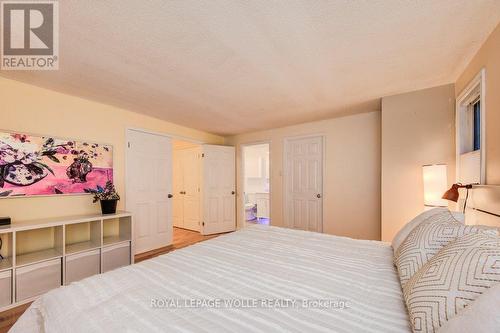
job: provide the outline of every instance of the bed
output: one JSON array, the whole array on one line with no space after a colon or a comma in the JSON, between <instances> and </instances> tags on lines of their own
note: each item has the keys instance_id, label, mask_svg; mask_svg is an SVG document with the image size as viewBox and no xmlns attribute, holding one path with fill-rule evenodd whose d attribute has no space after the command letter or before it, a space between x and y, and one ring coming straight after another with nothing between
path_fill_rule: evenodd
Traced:
<instances>
[{"instance_id":1,"label":"bed","mask_svg":"<svg viewBox=\"0 0 500 333\"><path fill-rule=\"evenodd\" d=\"M52 291L37 299L12 328L13 333L46 332L266 332L411 332L399 280L393 261L393 251L390 244L374 241L357 240L329 235L258 225L257 225L127 267L86 279Z\"/></svg>"}]
</instances>

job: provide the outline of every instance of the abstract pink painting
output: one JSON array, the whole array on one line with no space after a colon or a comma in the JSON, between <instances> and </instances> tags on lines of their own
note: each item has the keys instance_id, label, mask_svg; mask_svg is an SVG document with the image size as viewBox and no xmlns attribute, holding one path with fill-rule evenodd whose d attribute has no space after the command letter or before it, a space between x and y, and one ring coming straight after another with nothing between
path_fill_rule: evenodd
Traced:
<instances>
[{"instance_id":1,"label":"abstract pink painting","mask_svg":"<svg viewBox=\"0 0 500 333\"><path fill-rule=\"evenodd\" d=\"M74 194L83 194L87 188L95 189L98 185L104 187L108 180L113 181L113 153L112 146L82 141L62 139L46 136L35 136L27 134L0 132L0 197Z\"/></svg>"}]
</instances>

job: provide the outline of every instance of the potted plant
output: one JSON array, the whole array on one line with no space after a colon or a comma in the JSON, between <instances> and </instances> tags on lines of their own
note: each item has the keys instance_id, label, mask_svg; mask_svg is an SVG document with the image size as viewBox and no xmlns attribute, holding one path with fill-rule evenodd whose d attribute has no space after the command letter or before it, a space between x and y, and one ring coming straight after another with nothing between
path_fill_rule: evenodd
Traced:
<instances>
[{"instance_id":1,"label":"potted plant","mask_svg":"<svg viewBox=\"0 0 500 333\"><path fill-rule=\"evenodd\" d=\"M97 186L97 189L86 189L85 192L94 194L93 203L100 201L101 206L102 214L112 214L116 213L117 202L121 199L118 193L117 193L113 184L111 181L107 181L105 187Z\"/></svg>"}]
</instances>

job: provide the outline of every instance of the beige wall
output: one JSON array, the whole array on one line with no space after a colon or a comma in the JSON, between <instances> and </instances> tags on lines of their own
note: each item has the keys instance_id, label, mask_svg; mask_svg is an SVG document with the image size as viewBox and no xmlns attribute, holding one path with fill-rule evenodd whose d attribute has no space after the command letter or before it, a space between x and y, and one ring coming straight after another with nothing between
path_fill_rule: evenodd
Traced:
<instances>
[{"instance_id":1,"label":"beige wall","mask_svg":"<svg viewBox=\"0 0 500 333\"><path fill-rule=\"evenodd\" d=\"M468 84L479 72L482 68L486 68L486 99L485 103L486 111L486 183L500 185L500 25L498 25L458 79L455 86L455 93L457 97Z\"/></svg>"},{"instance_id":2,"label":"beige wall","mask_svg":"<svg viewBox=\"0 0 500 333\"><path fill-rule=\"evenodd\" d=\"M112 144L114 149L114 176L117 189L122 196L119 208L123 208L124 204L125 134L127 127L138 128L190 138L209 143L223 143L224 138L177 125L110 106L67 95L6 79L0 77L0 109L1 129L38 134L44 134L67 138L83 139L98 142ZM93 204L90 196L78 196L13 198L0 200L0 216L11 216L14 221L19 220L99 212L98 204Z\"/></svg>"},{"instance_id":3,"label":"beige wall","mask_svg":"<svg viewBox=\"0 0 500 333\"><path fill-rule=\"evenodd\" d=\"M448 182L452 184L455 177L454 117L455 113L454 104L454 85L447 85L429 89L382 98L382 183L381 187L382 205L382 240L391 241L396 232L413 217L423 211L423 192L422 165L444 163L448 165Z\"/></svg>"},{"instance_id":4,"label":"beige wall","mask_svg":"<svg viewBox=\"0 0 500 333\"><path fill-rule=\"evenodd\" d=\"M287 127L235 136L227 139L227 143L237 145L237 172L239 201L241 202L242 189L241 158L241 144L263 141L270 141L271 177L271 225L283 226L283 142L286 137L318 133L326 136L326 147L324 183L323 228L325 233L364 239L380 239L380 111L372 112ZM243 214L241 204L238 204L238 223L241 227Z\"/></svg>"}]
</instances>

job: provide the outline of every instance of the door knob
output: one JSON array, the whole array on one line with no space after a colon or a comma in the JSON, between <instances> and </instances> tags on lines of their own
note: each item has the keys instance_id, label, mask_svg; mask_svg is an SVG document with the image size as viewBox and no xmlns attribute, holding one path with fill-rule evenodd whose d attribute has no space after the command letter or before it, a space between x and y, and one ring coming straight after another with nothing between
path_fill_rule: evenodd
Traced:
<instances>
[{"instance_id":1,"label":"door knob","mask_svg":"<svg viewBox=\"0 0 500 333\"><path fill-rule=\"evenodd\" d=\"M235 193L235 191L232 191L231 194L234 195Z\"/></svg>"},{"instance_id":2,"label":"door knob","mask_svg":"<svg viewBox=\"0 0 500 333\"><path fill-rule=\"evenodd\" d=\"M172 198L174 196L172 194L168 194L168 198Z\"/></svg>"},{"instance_id":3,"label":"door knob","mask_svg":"<svg viewBox=\"0 0 500 333\"><path fill-rule=\"evenodd\" d=\"M321 194L317 194L316 196L317 198L321 198Z\"/></svg>"}]
</instances>

